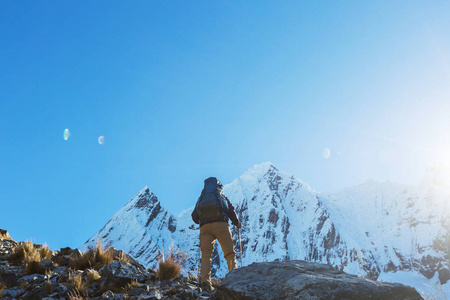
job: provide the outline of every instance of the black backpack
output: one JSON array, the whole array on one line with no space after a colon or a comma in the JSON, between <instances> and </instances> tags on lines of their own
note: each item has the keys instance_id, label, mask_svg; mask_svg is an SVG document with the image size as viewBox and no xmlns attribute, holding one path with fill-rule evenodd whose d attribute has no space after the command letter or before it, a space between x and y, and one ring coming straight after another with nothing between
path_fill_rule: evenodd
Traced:
<instances>
[{"instance_id":1,"label":"black backpack","mask_svg":"<svg viewBox=\"0 0 450 300\"><path fill-rule=\"evenodd\" d=\"M199 219L204 222L213 221L218 221L225 220L226 215L225 211L228 211L228 205L226 200L221 193L222 189L222 184L215 177L211 177L206 179L204 183L204 188L199 198L196 206L198 214Z\"/></svg>"}]
</instances>

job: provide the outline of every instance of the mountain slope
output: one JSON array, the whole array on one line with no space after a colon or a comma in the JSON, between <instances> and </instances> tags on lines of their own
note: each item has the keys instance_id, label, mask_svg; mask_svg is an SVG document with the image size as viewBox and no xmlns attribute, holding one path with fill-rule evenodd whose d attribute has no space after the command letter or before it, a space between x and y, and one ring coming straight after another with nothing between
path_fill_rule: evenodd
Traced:
<instances>
[{"instance_id":1,"label":"mountain slope","mask_svg":"<svg viewBox=\"0 0 450 300\"><path fill-rule=\"evenodd\" d=\"M156 196L150 191L148 187L145 187L112 217L103 228L86 242L87 245L94 244L99 239L104 243L124 251L144 264L154 261L159 253L159 249L167 249L169 246L177 227L176 219L165 209L161 205Z\"/></svg>"}]
</instances>

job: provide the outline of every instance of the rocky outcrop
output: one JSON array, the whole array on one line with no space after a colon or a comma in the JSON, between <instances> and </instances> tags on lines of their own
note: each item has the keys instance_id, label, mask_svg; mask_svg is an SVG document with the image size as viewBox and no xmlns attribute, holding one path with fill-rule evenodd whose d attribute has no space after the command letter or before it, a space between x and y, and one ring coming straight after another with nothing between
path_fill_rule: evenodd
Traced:
<instances>
[{"instance_id":1,"label":"rocky outcrop","mask_svg":"<svg viewBox=\"0 0 450 300\"><path fill-rule=\"evenodd\" d=\"M0 238L7 239L11 239L10 235L9 235L8 231L0 228Z\"/></svg>"},{"instance_id":2,"label":"rocky outcrop","mask_svg":"<svg viewBox=\"0 0 450 300\"><path fill-rule=\"evenodd\" d=\"M11 253L12 250L17 244L10 236L7 230L1 229L0 230L0 243L2 243L2 247L0 247L0 258Z\"/></svg>"},{"instance_id":3,"label":"rocky outcrop","mask_svg":"<svg viewBox=\"0 0 450 300\"><path fill-rule=\"evenodd\" d=\"M132 300L151 299L190 299L194 300L201 299L209 299L208 295L199 288L196 278L182 276L169 280L162 281L158 279L155 270L145 268L126 254L113 248L107 250L114 254L115 260L97 270L93 268L77 269L68 266L71 260L81 257L84 253L77 249L63 248L58 251L52 251L51 259L45 258L39 262L43 274L29 274L24 261L12 260L10 254L16 246L21 244L10 240L2 239L0 243L0 253L7 253L0 256L0 299L44 299L48 300L77 299L128 299Z\"/></svg>"},{"instance_id":4,"label":"rocky outcrop","mask_svg":"<svg viewBox=\"0 0 450 300\"><path fill-rule=\"evenodd\" d=\"M279 299L340 299L357 300L364 299L383 300L387 299L394 300L416 300L423 299L414 288L396 283L379 282L357 277L335 269L329 265L300 261L290 261L286 262L274 262L254 263L248 266L235 270L228 274L218 287L214 299L226 300Z\"/></svg>"}]
</instances>

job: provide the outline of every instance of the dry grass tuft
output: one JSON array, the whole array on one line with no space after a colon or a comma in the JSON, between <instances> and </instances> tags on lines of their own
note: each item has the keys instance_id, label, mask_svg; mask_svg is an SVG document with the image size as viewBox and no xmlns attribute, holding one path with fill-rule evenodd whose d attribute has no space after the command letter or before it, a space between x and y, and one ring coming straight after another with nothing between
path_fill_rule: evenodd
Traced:
<instances>
[{"instance_id":1,"label":"dry grass tuft","mask_svg":"<svg viewBox=\"0 0 450 300\"><path fill-rule=\"evenodd\" d=\"M92 283L99 280L101 277L97 271L93 269L88 269L86 272L87 280L88 284Z\"/></svg>"},{"instance_id":2,"label":"dry grass tuft","mask_svg":"<svg viewBox=\"0 0 450 300\"><path fill-rule=\"evenodd\" d=\"M190 272L186 272L186 277L187 281L196 281L200 278L198 278L198 273L196 273L189 271Z\"/></svg>"},{"instance_id":3,"label":"dry grass tuft","mask_svg":"<svg viewBox=\"0 0 450 300\"><path fill-rule=\"evenodd\" d=\"M53 254L53 253L50 249L45 243L40 249L39 247L39 252L41 256L42 259L51 259Z\"/></svg>"},{"instance_id":4,"label":"dry grass tuft","mask_svg":"<svg viewBox=\"0 0 450 300\"><path fill-rule=\"evenodd\" d=\"M34 253L36 249L34 245L30 239L29 241L23 242L19 244L15 247L13 251L7 258L9 262L16 263L21 263L24 259L24 258L32 253Z\"/></svg>"},{"instance_id":5,"label":"dry grass tuft","mask_svg":"<svg viewBox=\"0 0 450 300\"><path fill-rule=\"evenodd\" d=\"M45 269L40 266L39 263L43 258L51 258L52 252L46 244L38 249L32 242L33 241L29 240L28 241L20 243L16 246L11 254L6 258L9 262L18 264L22 263L25 267L27 274L45 274Z\"/></svg>"},{"instance_id":6,"label":"dry grass tuft","mask_svg":"<svg viewBox=\"0 0 450 300\"><path fill-rule=\"evenodd\" d=\"M50 259L52 255L52 251L45 245L38 248L33 244L31 240L20 243L16 246L11 254L7 258L8 261L12 263L18 264L22 263L25 268L27 274L45 274L46 270L41 266L40 266L39 262L44 258Z\"/></svg>"},{"instance_id":7,"label":"dry grass tuft","mask_svg":"<svg viewBox=\"0 0 450 300\"><path fill-rule=\"evenodd\" d=\"M174 246L174 242L172 242L166 254L160 250L159 267L157 271L157 275L160 280L166 280L171 279L177 277L181 274L181 270L184 264L187 259L187 251L183 252L184 251L179 250Z\"/></svg>"},{"instance_id":8,"label":"dry grass tuft","mask_svg":"<svg viewBox=\"0 0 450 300\"><path fill-rule=\"evenodd\" d=\"M0 230L0 238L5 239L3 240L8 240L13 241L13 240L6 231L6 233L2 233Z\"/></svg>"},{"instance_id":9,"label":"dry grass tuft","mask_svg":"<svg viewBox=\"0 0 450 300\"><path fill-rule=\"evenodd\" d=\"M86 293L83 294L75 290L73 290L69 292L68 295L67 294L69 300L83 300L88 299Z\"/></svg>"},{"instance_id":10,"label":"dry grass tuft","mask_svg":"<svg viewBox=\"0 0 450 300\"><path fill-rule=\"evenodd\" d=\"M80 274L74 275L70 274L68 280L69 283L72 290L81 294L84 294L85 291L87 286L86 283L83 283L82 276L81 272Z\"/></svg>"},{"instance_id":11,"label":"dry grass tuft","mask_svg":"<svg viewBox=\"0 0 450 300\"><path fill-rule=\"evenodd\" d=\"M122 262L129 263L131 262L129 258L124 252L120 251L120 253L115 258L115 259L120 261Z\"/></svg>"},{"instance_id":12,"label":"dry grass tuft","mask_svg":"<svg viewBox=\"0 0 450 300\"><path fill-rule=\"evenodd\" d=\"M45 274L45 270L39 263L41 260L40 252L33 252L35 253L26 254L25 258L24 259L24 264L26 271L27 275L34 274Z\"/></svg>"},{"instance_id":13,"label":"dry grass tuft","mask_svg":"<svg viewBox=\"0 0 450 300\"><path fill-rule=\"evenodd\" d=\"M114 254L112 251L108 251L108 247L106 247L102 244L100 240L98 240L96 246L90 248L87 252L83 253L80 257L69 260L69 266L75 269L82 270L89 268L99 269L104 266L108 265L110 263L114 260Z\"/></svg>"},{"instance_id":14,"label":"dry grass tuft","mask_svg":"<svg viewBox=\"0 0 450 300\"><path fill-rule=\"evenodd\" d=\"M434 291L432 287L428 286L428 293L426 293L422 291L420 291L422 297L426 300L448 300L448 298L439 281L435 283Z\"/></svg>"},{"instance_id":15,"label":"dry grass tuft","mask_svg":"<svg viewBox=\"0 0 450 300\"><path fill-rule=\"evenodd\" d=\"M124 293L125 293L135 288L141 287L141 284L135 279L134 279L130 282L132 283L129 283L124 287L122 289Z\"/></svg>"}]
</instances>

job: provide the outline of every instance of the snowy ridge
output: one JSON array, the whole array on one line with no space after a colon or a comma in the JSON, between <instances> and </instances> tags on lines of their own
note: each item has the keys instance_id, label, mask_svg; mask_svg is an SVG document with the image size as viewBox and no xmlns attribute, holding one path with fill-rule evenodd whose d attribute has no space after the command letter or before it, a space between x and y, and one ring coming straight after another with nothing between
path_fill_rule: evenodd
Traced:
<instances>
[{"instance_id":1,"label":"snowy ridge","mask_svg":"<svg viewBox=\"0 0 450 300\"><path fill-rule=\"evenodd\" d=\"M141 262L146 263L155 259L159 253L159 249L167 249L170 244L172 235L176 229L176 220L168 211L161 207L160 203L155 195L150 191L147 186L133 198L113 216L111 220L96 234L87 241L86 245L94 244L99 239L106 244L110 244L116 248L124 251L133 257L138 258Z\"/></svg>"},{"instance_id":2,"label":"snowy ridge","mask_svg":"<svg viewBox=\"0 0 450 300\"><path fill-rule=\"evenodd\" d=\"M372 181L334 193L317 193L305 183L291 175L280 171L271 162L255 166L224 187L224 193L234 205L243 225L241 231L244 264L263 261L300 259L328 263L338 268L354 274L390 281L398 281L425 290L423 283L434 285L434 281L439 280L447 291L450 287L450 274L449 270L450 224L449 213L450 193L441 186L425 183L419 186L407 186L390 183L379 183ZM127 252L146 266L155 268L158 249L167 249L173 240L181 250L189 251L190 259L186 266L196 273L198 261L198 226L191 221L192 207L184 211L176 218L163 208L154 194L146 187L120 210L113 217L97 234L87 241L89 245L99 238L117 248ZM216 247L213 257L213 274L221 278L228 272L220 247ZM238 229L231 226L239 261Z\"/></svg>"}]
</instances>

